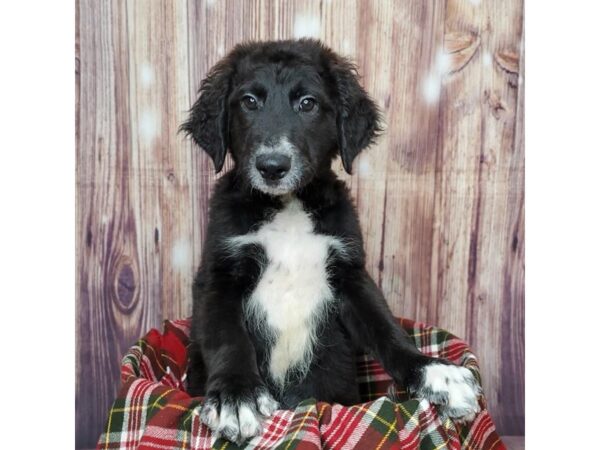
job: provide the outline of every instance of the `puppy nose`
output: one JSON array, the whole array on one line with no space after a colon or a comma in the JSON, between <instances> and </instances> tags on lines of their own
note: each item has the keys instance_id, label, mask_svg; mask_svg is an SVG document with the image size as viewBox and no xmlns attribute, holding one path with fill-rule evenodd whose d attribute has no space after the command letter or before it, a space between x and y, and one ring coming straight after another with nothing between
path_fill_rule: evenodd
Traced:
<instances>
[{"instance_id":1,"label":"puppy nose","mask_svg":"<svg viewBox=\"0 0 600 450\"><path fill-rule=\"evenodd\" d=\"M271 181L275 181L284 177L291 168L291 158L286 155L278 153L272 153L270 154L263 154L258 156L256 160L256 167L265 179Z\"/></svg>"}]
</instances>

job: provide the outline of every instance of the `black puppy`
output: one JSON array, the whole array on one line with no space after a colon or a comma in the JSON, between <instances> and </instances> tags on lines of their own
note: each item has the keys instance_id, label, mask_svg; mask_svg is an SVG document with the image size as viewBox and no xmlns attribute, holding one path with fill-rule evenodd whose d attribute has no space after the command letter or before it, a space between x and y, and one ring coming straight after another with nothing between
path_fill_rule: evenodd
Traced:
<instances>
[{"instance_id":1,"label":"black puppy","mask_svg":"<svg viewBox=\"0 0 600 450\"><path fill-rule=\"evenodd\" d=\"M355 355L359 350L373 353L398 383L407 386L411 393L439 405L441 412L457 420L471 420L478 411L478 386L470 371L421 354L394 320L382 294L365 269L365 257L359 222L347 189L330 168L333 159L339 154L348 173L354 159L380 132L378 109L359 84L353 65L317 41L309 39L241 44L213 68L201 86L200 95L182 129L211 156L217 172L222 169L228 149L236 165L218 181L210 205L209 222L201 266L194 284L192 342L188 380L190 394L207 396L200 415L204 423L230 440L241 442L261 432L261 419L272 414L278 406L293 407L302 399L313 397L324 401L351 404L359 401L356 383Z\"/></svg>"}]
</instances>

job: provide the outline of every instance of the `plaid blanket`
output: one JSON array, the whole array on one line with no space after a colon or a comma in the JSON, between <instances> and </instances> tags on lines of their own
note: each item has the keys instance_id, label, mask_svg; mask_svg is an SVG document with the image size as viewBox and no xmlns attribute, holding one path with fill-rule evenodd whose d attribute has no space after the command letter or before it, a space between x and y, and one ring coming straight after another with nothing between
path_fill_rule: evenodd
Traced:
<instances>
[{"instance_id":1,"label":"plaid blanket","mask_svg":"<svg viewBox=\"0 0 600 450\"><path fill-rule=\"evenodd\" d=\"M439 416L435 407L426 400L409 399L401 387L394 386L391 379L377 362L365 354L359 357L357 380L364 403L349 407L307 399L292 410L280 410L264 423L263 434L247 442L243 448L258 449L314 450L319 449L351 449L500 450L506 449L495 430L492 420L485 407L485 398L481 399L482 410L471 424L461 425ZM212 435L209 429L200 421L199 414L202 398L190 398L185 389L189 320L165 321L163 334L154 329L133 346L123 359L121 371L122 388L109 413L105 428L98 441L97 449L238 449L236 445ZM477 361L465 343L444 330L399 318L399 323L405 328L421 351L431 356L442 357L469 368L480 380Z\"/></svg>"}]
</instances>

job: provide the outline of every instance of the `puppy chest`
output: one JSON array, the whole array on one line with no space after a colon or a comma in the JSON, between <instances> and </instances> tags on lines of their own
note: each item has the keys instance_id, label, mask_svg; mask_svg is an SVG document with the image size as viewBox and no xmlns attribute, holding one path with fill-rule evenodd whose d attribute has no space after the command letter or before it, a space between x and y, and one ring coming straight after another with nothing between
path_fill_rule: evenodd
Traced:
<instances>
[{"instance_id":1,"label":"puppy chest","mask_svg":"<svg viewBox=\"0 0 600 450\"><path fill-rule=\"evenodd\" d=\"M327 263L330 247L335 244L333 237L314 233L314 227L310 217L303 209L299 201L293 200L268 223L263 225L252 239L264 248L267 262L263 269L262 274L248 301L248 308L250 319L259 321L265 324L271 337L271 344L269 366L271 375L274 381L283 383L287 372L293 368L301 373L305 372L309 367L315 342L317 325L332 297L327 274Z\"/></svg>"},{"instance_id":2,"label":"puppy chest","mask_svg":"<svg viewBox=\"0 0 600 450\"><path fill-rule=\"evenodd\" d=\"M263 244L268 262L253 294L252 298L259 302L267 314L272 327L285 328L285 324L300 321L312 313L315 307L330 296L326 265L328 252L328 244L325 237L312 234L288 233L277 231Z\"/></svg>"}]
</instances>

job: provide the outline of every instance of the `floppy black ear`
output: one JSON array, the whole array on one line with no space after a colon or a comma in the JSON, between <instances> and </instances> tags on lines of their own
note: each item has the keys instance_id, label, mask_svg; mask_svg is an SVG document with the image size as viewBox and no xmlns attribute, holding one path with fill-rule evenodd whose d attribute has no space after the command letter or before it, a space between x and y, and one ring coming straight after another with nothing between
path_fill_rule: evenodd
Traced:
<instances>
[{"instance_id":1,"label":"floppy black ear","mask_svg":"<svg viewBox=\"0 0 600 450\"><path fill-rule=\"evenodd\" d=\"M351 175L353 161L360 151L372 144L381 130L381 117L378 107L359 84L357 71L354 65L345 59L338 57L331 69L337 92L338 100L337 125L338 131L338 142L340 154L344 168Z\"/></svg>"},{"instance_id":2,"label":"floppy black ear","mask_svg":"<svg viewBox=\"0 0 600 450\"><path fill-rule=\"evenodd\" d=\"M218 63L201 83L198 99L192 107L188 119L181 125L180 130L192 137L195 143L204 149L212 159L217 173L221 171L223 167L228 146L229 127L227 98L229 94L233 68L230 57Z\"/></svg>"}]
</instances>

